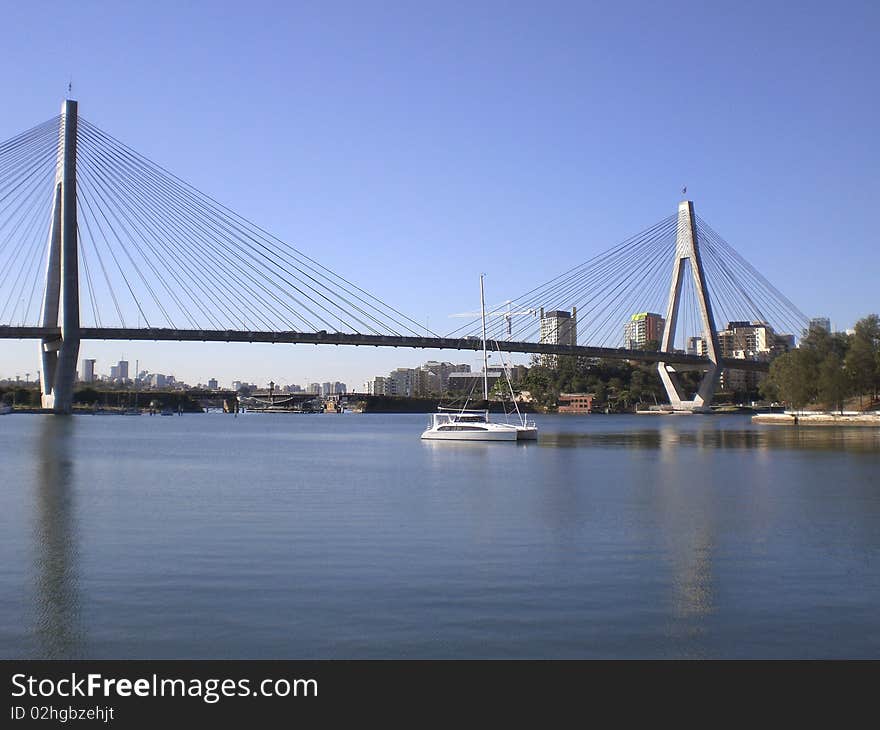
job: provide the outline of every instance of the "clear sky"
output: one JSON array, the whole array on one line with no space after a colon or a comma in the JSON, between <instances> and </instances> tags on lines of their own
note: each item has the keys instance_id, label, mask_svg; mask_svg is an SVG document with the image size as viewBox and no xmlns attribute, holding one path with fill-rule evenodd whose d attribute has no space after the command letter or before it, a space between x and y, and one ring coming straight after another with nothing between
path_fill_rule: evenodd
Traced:
<instances>
[{"instance_id":1,"label":"clear sky","mask_svg":"<svg viewBox=\"0 0 880 730\"><path fill-rule=\"evenodd\" d=\"M447 315L478 308L478 274L486 271L487 298L494 303L517 295L675 212L682 184L704 218L808 315L828 315L839 329L880 308L878 243L872 217L880 204L878 122L880 4L873 2L349 2L5 2L1 2L0 141L56 114L71 77L82 116L242 214L441 333L459 324ZM98 358L100 373L123 355L145 368L196 382L209 379L291 382L341 380L358 387L369 376L439 358L478 364L473 354L287 346L84 343L81 354ZM0 377L37 371L36 344L1 342Z\"/></svg>"}]
</instances>

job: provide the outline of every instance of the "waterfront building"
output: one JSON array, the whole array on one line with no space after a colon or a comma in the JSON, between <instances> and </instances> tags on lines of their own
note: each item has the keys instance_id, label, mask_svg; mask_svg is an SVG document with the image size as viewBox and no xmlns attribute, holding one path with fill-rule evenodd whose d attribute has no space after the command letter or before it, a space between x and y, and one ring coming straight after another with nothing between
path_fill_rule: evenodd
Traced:
<instances>
[{"instance_id":1,"label":"waterfront building","mask_svg":"<svg viewBox=\"0 0 880 730\"><path fill-rule=\"evenodd\" d=\"M91 383L95 381L95 369L96 359L82 359L82 382L87 383Z\"/></svg>"},{"instance_id":2,"label":"waterfront building","mask_svg":"<svg viewBox=\"0 0 880 730\"><path fill-rule=\"evenodd\" d=\"M546 312L541 307L540 314L540 342L548 344L571 345L577 345L577 310L574 306L571 312L563 310L557 310ZM541 363L546 367L556 367L559 359L554 355L541 355Z\"/></svg>"},{"instance_id":3,"label":"waterfront building","mask_svg":"<svg viewBox=\"0 0 880 730\"><path fill-rule=\"evenodd\" d=\"M466 364L455 364L448 362L428 361L420 368L434 374L437 378L436 384L432 381L432 388L430 392L443 392L447 389L449 377L452 373L470 372L471 368Z\"/></svg>"},{"instance_id":4,"label":"waterfront building","mask_svg":"<svg viewBox=\"0 0 880 730\"><path fill-rule=\"evenodd\" d=\"M156 388L165 388L168 384L167 375L156 373L150 375L150 383L151 387Z\"/></svg>"},{"instance_id":5,"label":"waterfront building","mask_svg":"<svg viewBox=\"0 0 880 730\"><path fill-rule=\"evenodd\" d=\"M665 324L665 320L660 314L649 312L640 312L632 315L630 321L624 325L624 349L645 350L649 342L655 342L659 345L662 340Z\"/></svg>"},{"instance_id":6,"label":"waterfront building","mask_svg":"<svg viewBox=\"0 0 880 730\"><path fill-rule=\"evenodd\" d=\"M595 394L591 393L560 393L558 400L558 413L585 414L591 413L592 409L592 405Z\"/></svg>"},{"instance_id":7,"label":"waterfront building","mask_svg":"<svg viewBox=\"0 0 880 730\"><path fill-rule=\"evenodd\" d=\"M451 392L467 394L476 399L482 399L483 371L473 372L467 372L458 372L450 374L448 381L448 391ZM487 372L488 387L491 390L495 383L500 378L504 378L503 370L490 368Z\"/></svg>"},{"instance_id":8,"label":"waterfront building","mask_svg":"<svg viewBox=\"0 0 880 730\"><path fill-rule=\"evenodd\" d=\"M441 379L437 372L425 366L421 366L415 370L415 394L420 397L423 397L435 394L439 394L442 392Z\"/></svg>"},{"instance_id":9,"label":"waterfront building","mask_svg":"<svg viewBox=\"0 0 880 730\"><path fill-rule=\"evenodd\" d=\"M423 397L440 395L448 390L450 377L457 373L471 373L470 365L435 361L429 361L416 368L397 368L386 376L378 376L365 382L364 390L367 394L409 397ZM335 383L334 386L340 394L347 392L347 386L343 383Z\"/></svg>"},{"instance_id":10,"label":"waterfront building","mask_svg":"<svg viewBox=\"0 0 880 730\"><path fill-rule=\"evenodd\" d=\"M389 374L388 379L390 386L390 395L398 396L411 397L415 395L416 383L416 370L409 368L397 368Z\"/></svg>"},{"instance_id":11,"label":"waterfront building","mask_svg":"<svg viewBox=\"0 0 880 730\"><path fill-rule=\"evenodd\" d=\"M391 395L391 386L388 378L380 376L378 376L368 381L365 385L365 389L368 395L385 396Z\"/></svg>"}]
</instances>

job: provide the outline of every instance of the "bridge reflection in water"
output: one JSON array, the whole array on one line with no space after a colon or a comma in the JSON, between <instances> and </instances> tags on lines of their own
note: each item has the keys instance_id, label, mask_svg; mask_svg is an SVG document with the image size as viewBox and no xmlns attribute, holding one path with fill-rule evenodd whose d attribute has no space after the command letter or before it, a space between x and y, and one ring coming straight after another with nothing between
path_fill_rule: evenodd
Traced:
<instances>
[{"instance_id":1,"label":"bridge reflection in water","mask_svg":"<svg viewBox=\"0 0 880 730\"><path fill-rule=\"evenodd\" d=\"M81 628L78 577L79 542L76 499L76 467L72 452L77 423L69 419L41 418L39 426L37 464L37 478L34 484L33 558L34 562L33 627L40 658L62 659L82 656L83 633Z\"/></svg>"}]
</instances>

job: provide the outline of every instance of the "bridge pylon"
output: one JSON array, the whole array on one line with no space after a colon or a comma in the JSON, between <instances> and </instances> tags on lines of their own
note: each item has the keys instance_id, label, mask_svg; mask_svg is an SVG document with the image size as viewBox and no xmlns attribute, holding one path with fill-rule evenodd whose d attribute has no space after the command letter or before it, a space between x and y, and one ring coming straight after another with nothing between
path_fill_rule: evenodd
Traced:
<instances>
[{"instance_id":1,"label":"bridge pylon","mask_svg":"<svg viewBox=\"0 0 880 730\"><path fill-rule=\"evenodd\" d=\"M59 142L51 225L49 235L44 294L40 325L45 328L60 328L60 336L44 337L41 341L41 400L43 408L51 409L56 413L67 414L71 412L73 392L80 341L77 217L76 164L78 113L76 100L65 100L62 105L59 132Z\"/></svg>"},{"instance_id":2,"label":"bridge pylon","mask_svg":"<svg viewBox=\"0 0 880 730\"><path fill-rule=\"evenodd\" d=\"M658 371L673 409L685 411L704 411L709 409L720 374L720 350L715 323L701 259L693 202L686 200L679 203L675 255L664 330L660 350L667 353L673 352L677 323L686 268L688 264L692 275L708 363L702 367L704 374L696 394L689 401L683 392L676 371L682 366L671 366L662 361L658 363Z\"/></svg>"}]
</instances>

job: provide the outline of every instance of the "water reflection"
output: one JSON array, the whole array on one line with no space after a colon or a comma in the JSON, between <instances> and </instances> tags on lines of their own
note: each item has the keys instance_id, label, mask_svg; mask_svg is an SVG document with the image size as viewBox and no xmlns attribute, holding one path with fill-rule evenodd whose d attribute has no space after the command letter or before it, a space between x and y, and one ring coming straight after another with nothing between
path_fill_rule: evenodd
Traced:
<instances>
[{"instance_id":1,"label":"water reflection","mask_svg":"<svg viewBox=\"0 0 880 730\"><path fill-rule=\"evenodd\" d=\"M655 506L642 518L651 521L651 514L656 515L660 526L661 550L669 567L668 581L669 619L665 632L679 645L677 652L692 658L707 656L703 641L707 633L706 619L716 610L714 560L716 551L717 505L709 490L693 488L693 464L681 464L674 456L672 440L666 433L663 442L663 459L658 465L658 475L650 492ZM650 531L650 524L645 524L646 533Z\"/></svg>"},{"instance_id":2,"label":"water reflection","mask_svg":"<svg viewBox=\"0 0 880 730\"><path fill-rule=\"evenodd\" d=\"M76 418L48 417L41 418L37 456L39 463L36 487L34 532L35 554L35 633L40 658L54 659L67 658L81 655L82 632L79 626L79 601L76 572L77 550L77 535L74 499L74 463L71 453L71 442Z\"/></svg>"},{"instance_id":3,"label":"water reflection","mask_svg":"<svg viewBox=\"0 0 880 730\"><path fill-rule=\"evenodd\" d=\"M673 564L672 586L672 617L682 622L670 630L670 634L690 636L705 634L705 627L702 620L714 611L713 566L712 560L714 549L710 519L706 524L694 526L687 534L680 536L670 552Z\"/></svg>"},{"instance_id":4,"label":"water reflection","mask_svg":"<svg viewBox=\"0 0 880 730\"><path fill-rule=\"evenodd\" d=\"M667 450L677 447L692 447L702 449L744 449L762 451L769 449L818 450L875 453L880 450L880 429L856 428L772 427L735 430L708 428L696 430L681 430L670 428L631 430L616 432L545 432L540 436L540 446L563 448L593 446Z\"/></svg>"}]
</instances>

